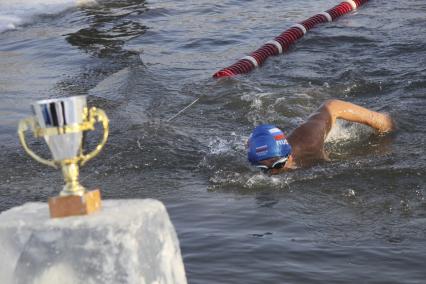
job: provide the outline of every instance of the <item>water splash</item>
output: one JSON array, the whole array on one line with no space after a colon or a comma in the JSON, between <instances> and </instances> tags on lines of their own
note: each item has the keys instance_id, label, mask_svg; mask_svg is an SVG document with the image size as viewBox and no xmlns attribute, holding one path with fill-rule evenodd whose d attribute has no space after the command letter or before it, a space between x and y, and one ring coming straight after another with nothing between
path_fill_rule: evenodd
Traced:
<instances>
[{"instance_id":1,"label":"water splash","mask_svg":"<svg viewBox=\"0 0 426 284\"><path fill-rule=\"evenodd\" d=\"M226 139L221 137L214 137L210 138L208 142L209 154L216 155L227 154L231 154L236 151L238 152L243 151L245 151L245 147L248 137L244 136L237 135L235 132L231 132L230 137Z\"/></svg>"},{"instance_id":2,"label":"water splash","mask_svg":"<svg viewBox=\"0 0 426 284\"><path fill-rule=\"evenodd\" d=\"M357 141L366 136L373 133L373 130L369 127L359 124L347 122L341 120L337 120L335 124L327 136L325 143L337 143L342 142Z\"/></svg>"}]
</instances>

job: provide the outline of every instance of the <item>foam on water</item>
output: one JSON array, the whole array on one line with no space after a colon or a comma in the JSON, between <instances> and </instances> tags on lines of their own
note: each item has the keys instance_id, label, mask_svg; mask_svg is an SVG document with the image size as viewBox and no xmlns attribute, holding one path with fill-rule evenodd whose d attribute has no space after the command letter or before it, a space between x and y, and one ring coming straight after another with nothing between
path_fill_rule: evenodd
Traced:
<instances>
[{"instance_id":1,"label":"foam on water","mask_svg":"<svg viewBox=\"0 0 426 284\"><path fill-rule=\"evenodd\" d=\"M219 137L213 137L209 139L208 144L209 150L209 154L216 155L225 154L229 155L233 152L237 151L245 153L245 146L247 142L248 138L248 136L242 136L238 135L234 132L230 132L230 138L226 139Z\"/></svg>"},{"instance_id":2,"label":"foam on water","mask_svg":"<svg viewBox=\"0 0 426 284\"><path fill-rule=\"evenodd\" d=\"M72 7L97 4L95 0L0 0L0 33L5 31L15 29L19 26L32 22L37 15L52 15L57 14L67 9Z\"/></svg>"}]
</instances>

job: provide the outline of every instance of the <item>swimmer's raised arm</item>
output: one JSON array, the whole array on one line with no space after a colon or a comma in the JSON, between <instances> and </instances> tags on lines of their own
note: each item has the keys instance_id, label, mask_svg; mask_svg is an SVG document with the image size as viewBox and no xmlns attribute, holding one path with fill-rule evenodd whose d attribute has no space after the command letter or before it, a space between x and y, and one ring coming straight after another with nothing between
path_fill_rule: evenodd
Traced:
<instances>
[{"instance_id":1,"label":"swimmer's raised arm","mask_svg":"<svg viewBox=\"0 0 426 284\"><path fill-rule=\"evenodd\" d=\"M379 113L351 103L333 99L325 101L307 120L307 121L298 127L289 135L288 139L291 145L296 145L295 150L299 153L298 157L308 155L326 157L324 150L324 143L327 136L337 119L342 119L353 122L361 123L370 126L380 133L384 133L392 131L394 127L394 123L389 115L385 113Z\"/></svg>"},{"instance_id":2,"label":"swimmer's raised arm","mask_svg":"<svg viewBox=\"0 0 426 284\"><path fill-rule=\"evenodd\" d=\"M375 129L380 133L384 133L391 132L394 128L394 124L389 114L376 112L357 105L351 103L338 100L328 100L319 108L318 112L326 112L330 115L332 119L331 126L335 124L336 119L342 119L353 122L361 123L369 126Z\"/></svg>"}]
</instances>

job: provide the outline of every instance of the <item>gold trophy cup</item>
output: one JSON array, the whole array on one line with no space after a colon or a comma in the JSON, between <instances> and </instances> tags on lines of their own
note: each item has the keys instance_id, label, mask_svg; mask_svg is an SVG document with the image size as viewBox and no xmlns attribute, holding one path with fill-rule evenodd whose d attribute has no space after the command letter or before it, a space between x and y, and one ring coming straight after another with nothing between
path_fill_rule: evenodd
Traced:
<instances>
[{"instance_id":1,"label":"gold trophy cup","mask_svg":"<svg viewBox=\"0 0 426 284\"><path fill-rule=\"evenodd\" d=\"M86 215L100 209L101 203L100 193L98 189L88 192L79 182L79 166L83 165L98 154L104 146L108 138L109 126L108 118L103 110L93 107L88 110L86 96L75 96L64 98L43 100L35 102L32 106L34 116L26 118L21 120L18 127L18 133L21 144L27 153L38 162L56 168L61 167L65 182L65 184L59 196L49 198L49 207L51 218L79 215ZM30 129L36 138L44 137L53 157L51 160L40 157L29 148L25 138L25 132ZM97 122L102 123L103 129L103 136L101 142L94 150L87 154L83 154L83 132L94 130Z\"/></svg>"}]
</instances>

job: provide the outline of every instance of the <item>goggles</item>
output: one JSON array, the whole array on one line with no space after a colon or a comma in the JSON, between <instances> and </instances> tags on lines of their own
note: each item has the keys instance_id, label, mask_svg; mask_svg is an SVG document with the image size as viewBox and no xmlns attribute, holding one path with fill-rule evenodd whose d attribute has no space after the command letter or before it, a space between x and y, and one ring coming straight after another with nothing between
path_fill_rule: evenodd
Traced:
<instances>
[{"instance_id":1,"label":"goggles","mask_svg":"<svg viewBox=\"0 0 426 284\"><path fill-rule=\"evenodd\" d=\"M269 167L265 165L256 165L256 168L259 168L263 173L267 174L270 170L275 169L280 169L284 167L288 159L288 155L287 157L283 157L274 162L271 167Z\"/></svg>"}]
</instances>

